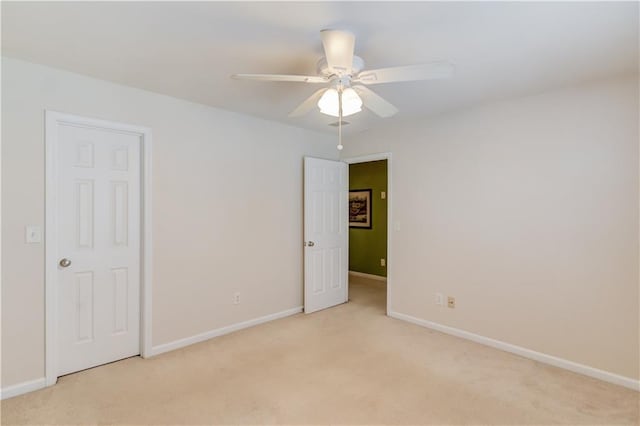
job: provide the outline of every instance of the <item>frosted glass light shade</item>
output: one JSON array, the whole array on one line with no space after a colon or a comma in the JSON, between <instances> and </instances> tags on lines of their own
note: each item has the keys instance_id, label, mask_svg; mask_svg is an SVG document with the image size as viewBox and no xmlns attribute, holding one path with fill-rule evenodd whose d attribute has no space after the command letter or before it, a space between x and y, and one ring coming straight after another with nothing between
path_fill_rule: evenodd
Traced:
<instances>
[{"instance_id":1,"label":"frosted glass light shade","mask_svg":"<svg viewBox=\"0 0 640 426\"><path fill-rule=\"evenodd\" d=\"M330 88L321 97L317 104L321 113L339 118L339 111L338 92L336 89ZM356 92L351 88L346 88L342 94L342 101L343 117L351 115L361 111L362 101Z\"/></svg>"}]
</instances>

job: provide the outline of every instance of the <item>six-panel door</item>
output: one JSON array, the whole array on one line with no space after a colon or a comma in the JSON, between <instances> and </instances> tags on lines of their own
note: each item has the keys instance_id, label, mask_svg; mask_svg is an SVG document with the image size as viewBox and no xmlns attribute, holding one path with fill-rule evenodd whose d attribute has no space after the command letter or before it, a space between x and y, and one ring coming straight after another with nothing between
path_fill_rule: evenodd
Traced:
<instances>
[{"instance_id":1,"label":"six-panel door","mask_svg":"<svg viewBox=\"0 0 640 426\"><path fill-rule=\"evenodd\" d=\"M103 129L60 124L58 128L57 189L58 198L57 233L59 261L67 258L69 266L58 265L58 372L58 376L135 355L140 353L140 296L141 146L140 135Z\"/></svg>"},{"instance_id":2,"label":"six-panel door","mask_svg":"<svg viewBox=\"0 0 640 426\"><path fill-rule=\"evenodd\" d=\"M305 238L304 259L304 312L309 313L346 302L348 297L347 281L348 277L348 166L343 162L306 157L304 164L304 234Z\"/></svg>"}]
</instances>

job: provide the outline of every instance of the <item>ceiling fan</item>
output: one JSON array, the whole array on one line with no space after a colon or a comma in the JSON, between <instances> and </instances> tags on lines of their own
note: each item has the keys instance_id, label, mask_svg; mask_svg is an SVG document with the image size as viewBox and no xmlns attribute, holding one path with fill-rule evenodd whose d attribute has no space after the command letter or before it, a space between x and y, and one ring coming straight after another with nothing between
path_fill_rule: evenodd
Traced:
<instances>
[{"instance_id":1,"label":"ceiling fan","mask_svg":"<svg viewBox=\"0 0 640 426\"><path fill-rule=\"evenodd\" d=\"M305 115L317 105L322 113L340 118L338 123L342 123L342 117L360 112L363 105L380 117L390 117L399 112L397 108L371 90L367 86L371 85L398 82L450 78L453 74L453 65L447 62L433 62L424 64L368 70L364 70L364 61L359 57L354 55L355 37L351 32L336 30L324 30L320 31L325 56L319 60L317 67L318 76L266 74L234 74L231 78L266 81L324 84L328 86L318 90L290 113L289 118Z\"/></svg>"}]
</instances>

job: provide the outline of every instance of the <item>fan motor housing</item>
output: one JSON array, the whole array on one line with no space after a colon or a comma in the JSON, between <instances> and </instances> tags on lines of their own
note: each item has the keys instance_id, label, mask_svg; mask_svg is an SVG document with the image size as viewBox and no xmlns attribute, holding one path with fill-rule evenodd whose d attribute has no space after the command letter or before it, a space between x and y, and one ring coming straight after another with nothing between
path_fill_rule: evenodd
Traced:
<instances>
[{"instance_id":1,"label":"fan motor housing","mask_svg":"<svg viewBox=\"0 0 640 426\"><path fill-rule=\"evenodd\" d=\"M317 64L317 71L318 73L328 77L335 75L342 76L341 74L337 72L333 69L329 67L325 57L322 57ZM352 71L350 75L355 75L359 72L364 68L364 63L363 59L358 56L353 55Z\"/></svg>"}]
</instances>

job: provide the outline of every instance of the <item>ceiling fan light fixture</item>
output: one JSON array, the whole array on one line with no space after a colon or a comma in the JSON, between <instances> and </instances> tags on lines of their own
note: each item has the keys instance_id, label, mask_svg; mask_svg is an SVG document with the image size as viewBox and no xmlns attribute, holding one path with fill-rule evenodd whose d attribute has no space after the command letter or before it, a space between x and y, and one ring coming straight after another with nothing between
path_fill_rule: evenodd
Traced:
<instances>
[{"instance_id":1,"label":"ceiling fan light fixture","mask_svg":"<svg viewBox=\"0 0 640 426\"><path fill-rule=\"evenodd\" d=\"M345 105L351 110L355 112L360 112L363 104L362 100L355 90L351 88L347 88L343 91L342 95L343 109L343 114L345 109Z\"/></svg>"},{"instance_id":2,"label":"ceiling fan light fixture","mask_svg":"<svg viewBox=\"0 0 640 426\"><path fill-rule=\"evenodd\" d=\"M335 117L339 117L339 105L338 92L335 88L330 88L322 95L317 104L321 113ZM343 117L351 115L361 111L362 101L358 94L351 88L346 88L342 93L342 99Z\"/></svg>"}]
</instances>

